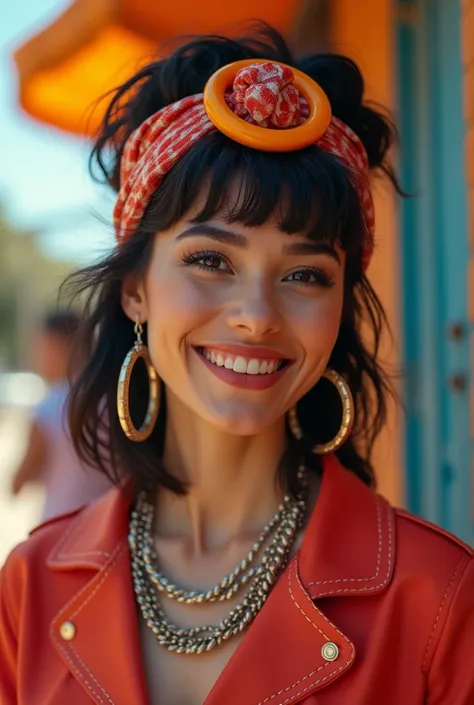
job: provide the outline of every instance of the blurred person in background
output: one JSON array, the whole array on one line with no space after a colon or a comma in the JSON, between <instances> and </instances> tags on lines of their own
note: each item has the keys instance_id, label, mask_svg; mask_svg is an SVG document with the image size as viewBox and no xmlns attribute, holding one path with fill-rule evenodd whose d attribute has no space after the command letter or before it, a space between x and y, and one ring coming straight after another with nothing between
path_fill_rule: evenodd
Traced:
<instances>
[{"instance_id":1,"label":"blurred person in background","mask_svg":"<svg viewBox=\"0 0 474 705\"><path fill-rule=\"evenodd\" d=\"M70 386L68 376L75 377L72 352L74 337L80 325L80 317L73 311L59 310L45 314L35 333L32 348L33 352L32 367L49 385L49 391L34 411L25 454L12 478L11 491L16 497L27 484L34 482L43 484L45 492L45 500L42 515L43 521L59 514L71 511L94 500L112 486L105 475L80 460L73 447L67 425L67 402Z\"/></svg>"}]
</instances>

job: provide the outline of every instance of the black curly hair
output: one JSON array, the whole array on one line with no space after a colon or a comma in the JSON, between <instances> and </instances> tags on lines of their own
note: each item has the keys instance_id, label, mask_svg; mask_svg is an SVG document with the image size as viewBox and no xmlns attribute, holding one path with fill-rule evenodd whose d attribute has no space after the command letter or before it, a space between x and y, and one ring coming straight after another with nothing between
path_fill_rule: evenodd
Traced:
<instances>
[{"instance_id":1,"label":"black curly hair","mask_svg":"<svg viewBox=\"0 0 474 705\"><path fill-rule=\"evenodd\" d=\"M364 233L363 211L348 169L339 159L315 146L291 153L262 153L237 144L217 131L201 139L168 173L150 201L136 235L100 263L82 269L69 280L76 294L87 294L81 340L88 362L73 387L70 400L70 425L75 446L83 459L94 463L117 479L124 474L132 478L135 490L164 486L180 494L186 490L162 463L166 411L163 405L157 426L148 440L138 444L125 439L115 411L117 378L124 358L134 341L133 327L121 308L121 286L124 275L145 270L150 259L154 234L172 226L193 205L204 180L211 184L197 221L208 220L224 206L229 221L257 227L275 215L283 232L308 232L308 237L337 243L347 252L343 317L330 365L346 378L355 399L355 425L350 439L336 452L342 464L370 486L376 482L370 456L374 442L385 421L390 383L379 362L380 339L387 322L382 305L361 268L361 249ZM310 75L326 91L334 115L351 127L365 145L371 169L384 172L399 192L398 181L386 158L396 135L392 122L381 112L363 102L364 82L357 65L346 57L325 53L295 61L281 35L264 25L254 36L237 40L216 36L199 37L184 44L168 57L149 64L113 93L91 156L91 172L117 191L119 187L120 159L128 136L156 111L184 97L202 92L209 77L219 68L234 61L251 58L266 58L295 66ZM302 453L316 471L320 464L311 459L310 447L331 437L340 425L341 411L338 395L322 380L299 402L298 411L305 438L299 442L288 436L288 448L281 462L281 477L290 488L294 487L295 470ZM146 377L135 373L130 395L133 414L141 414L147 399ZM244 197L230 203L230 186L238 178ZM371 334L362 337L362 323Z\"/></svg>"}]
</instances>

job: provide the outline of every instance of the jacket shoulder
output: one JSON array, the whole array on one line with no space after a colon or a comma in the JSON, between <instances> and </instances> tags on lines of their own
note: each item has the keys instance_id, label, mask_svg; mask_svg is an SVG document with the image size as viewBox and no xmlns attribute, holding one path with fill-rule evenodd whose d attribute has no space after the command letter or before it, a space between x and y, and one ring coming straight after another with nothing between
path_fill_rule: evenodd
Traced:
<instances>
[{"instance_id":1,"label":"jacket shoulder","mask_svg":"<svg viewBox=\"0 0 474 705\"><path fill-rule=\"evenodd\" d=\"M465 576L472 576L472 567L474 563L474 550L458 538L437 526L404 510L394 509L397 546L393 585L403 589L407 578L419 585L416 601L422 600L426 604L432 601L437 610L448 607L458 582ZM466 581L471 582L473 577L468 577Z\"/></svg>"},{"instance_id":2,"label":"jacket shoulder","mask_svg":"<svg viewBox=\"0 0 474 705\"><path fill-rule=\"evenodd\" d=\"M68 532L82 510L77 510L48 521L34 529L26 540L14 547L8 556L0 571L0 655L3 647L1 636L2 629L7 629L8 624L12 634L16 633L21 617L22 605L28 593L37 594L45 580L47 559L50 553Z\"/></svg>"},{"instance_id":3,"label":"jacket shoulder","mask_svg":"<svg viewBox=\"0 0 474 705\"><path fill-rule=\"evenodd\" d=\"M474 703L474 681L471 662L464 654L471 653L474 636L474 550L454 535L433 524L398 508L395 512L398 537L398 565L395 582L399 589L404 591L405 604L411 602L411 625L415 624L424 615L429 617L425 640L422 669L428 677L429 701L435 703ZM417 590L404 589L404 584L417 585ZM461 691L467 695L459 699Z\"/></svg>"},{"instance_id":4,"label":"jacket shoulder","mask_svg":"<svg viewBox=\"0 0 474 705\"><path fill-rule=\"evenodd\" d=\"M1 570L2 574L8 573L13 570L18 566L38 563L44 565L46 558L55 545L59 542L83 511L85 509L81 507L73 511L57 516L46 521L33 528L29 533L28 538L16 545L9 554Z\"/></svg>"},{"instance_id":5,"label":"jacket shoulder","mask_svg":"<svg viewBox=\"0 0 474 705\"><path fill-rule=\"evenodd\" d=\"M395 508L394 510L398 532L402 540L410 540L414 549L418 547L420 551L424 551L428 549L434 550L438 547L444 551L460 557L474 558L474 548L468 545L456 536L436 525L403 509Z\"/></svg>"},{"instance_id":6,"label":"jacket shoulder","mask_svg":"<svg viewBox=\"0 0 474 705\"><path fill-rule=\"evenodd\" d=\"M64 523L67 523L67 520L77 516L84 508L84 506L81 506L73 510L57 515L46 520L37 525L30 530L29 535L30 537L35 534L42 531L48 527L54 526L58 524L64 525Z\"/></svg>"},{"instance_id":7,"label":"jacket shoulder","mask_svg":"<svg viewBox=\"0 0 474 705\"><path fill-rule=\"evenodd\" d=\"M20 571L26 581L28 575L34 580L35 576L42 579L50 573L49 569L82 568L100 568L106 562L118 545L125 541L128 531L128 513L130 501L128 495L117 488L113 488L92 503L50 519L32 530L28 538L13 549L2 568L2 574Z\"/></svg>"}]
</instances>

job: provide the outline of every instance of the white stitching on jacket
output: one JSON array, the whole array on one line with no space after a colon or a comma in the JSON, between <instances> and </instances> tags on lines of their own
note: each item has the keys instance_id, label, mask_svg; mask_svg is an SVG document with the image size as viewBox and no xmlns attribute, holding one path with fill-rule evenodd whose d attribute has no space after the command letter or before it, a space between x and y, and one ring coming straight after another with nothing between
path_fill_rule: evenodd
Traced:
<instances>
[{"instance_id":1,"label":"white stitching on jacket","mask_svg":"<svg viewBox=\"0 0 474 705\"><path fill-rule=\"evenodd\" d=\"M382 518L381 501L379 497L376 497L377 524L378 540L378 546L376 572L372 577L350 578L345 578L321 581L313 581L308 583L308 587L314 585L323 585L340 583L373 581L377 579L381 568L382 544Z\"/></svg>"},{"instance_id":2,"label":"white stitching on jacket","mask_svg":"<svg viewBox=\"0 0 474 705\"><path fill-rule=\"evenodd\" d=\"M68 644L74 653L75 656L82 666L86 672L94 682L100 689L107 699L108 702L112 705L114 705L114 702L106 691L97 680L92 673L85 663L81 658L72 643Z\"/></svg>"},{"instance_id":3,"label":"white stitching on jacket","mask_svg":"<svg viewBox=\"0 0 474 705\"><path fill-rule=\"evenodd\" d=\"M291 571L289 571L289 577L288 575L290 597L297 608L304 617L311 625L314 628L321 634L326 641L329 641L329 637L314 623L302 608L296 599L292 590ZM298 584L304 593L304 589L302 585L298 575L295 561L295 572ZM311 606L316 609L315 605L310 600Z\"/></svg>"},{"instance_id":4,"label":"white stitching on jacket","mask_svg":"<svg viewBox=\"0 0 474 705\"><path fill-rule=\"evenodd\" d=\"M324 677L320 678L293 695L278 703L278 705L285 705L301 695L314 686L327 680L337 673L345 669L354 657L354 648L350 641L328 620L323 616L326 622L338 632L351 647L351 655L348 661ZM291 571L294 570L297 581L305 596L312 608L317 610L320 615L321 613L306 594L298 574L296 564L296 560L294 559L288 574L289 587L291 598L299 610L312 625L324 638L329 639L311 619L298 602L295 597L291 586ZM264 705L270 701L286 693L296 686L301 684L321 671L331 665L331 661L327 663L292 684L259 702L258 705Z\"/></svg>"},{"instance_id":5,"label":"white stitching on jacket","mask_svg":"<svg viewBox=\"0 0 474 705\"><path fill-rule=\"evenodd\" d=\"M88 556L95 555L101 555L108 558L110 557L110 554L102 551L94 550L92 551L88 551L76 553L65 553L57 554L59 558L75 558Z\"/></svg>"},{"instance_id":6,"label":"white stitching on jacket","mask_svg":"<svg viewBox=\"0 0 474 705\"><path fill-rule=\"evenodd\" d=\"M81 604L77 606L76 610L68 617L72 620L89 602L94 596L103 584L109 575L112 569L118 560L118 559L124 551L128 550L127 544L121 542L116 550L116 554L114 558L107 567L104 571L101 580L97 584L94 589L89 595L87 599Z\"/></svg>"},{"instance_id":7,"label":"white stitching on jacket","mask_svg":"<svg viewBox=\"0 0 474 705\"><path fill-rule=\"evenodd\" d=\"M94 689L85 676L80 670L78 666L73 661L70 657L61 641L57 637L53 630L52 632L52 636L54 640L63 654L66 659L69 663L73 671L75 671L79 677L84 683L89 691L90 690L100 703L104 703L104 700L100 696ZM110 703L114 704L105 691L104 692ZM97 682L93 677L93 679L102 690L104 689Z\"/></svg>"},{"instance_id":8,"label":"white stitching on jacket","mask_svg":"<svg viewBox=\"0 0 474 705\"><path fill-rule=\"evenodd\" d=\"M78 605L75 611L68 616L71 622L77 615L89 602L103 584L121 555L127 548L127 543L120 543L115 550L115 555L106 568L100 580L84 602ZM50 632L55 642L80 679L101 703L105 702L89 682L87 678L81 670L78 664L73 661L62 641L61 642L58 638L52 626ZM115 705L110 696L97 680L80 657L72 643L68 643L70 648L85 671L104 694L110 704ZM67 614L69 609L77 599L77 594L67 604L61 611L61 614Z\"/></svg>"},{"instance_id":9,"label":"white stitching on jacket","mask_svg":"<svg viewBox=\"0 0 474 705\"><path fill-rule=\"evenodd\" d=\"M361 588L347 588L329 591L325 591L324 594L326 596L343 593L361 593L374 591L384 586L388 583L390 576L392 564L393 538L393 515L389 512L387 512L388 536L388 562L387 573L380 584ZM327 583L355 582L374 579L372 578L363 578L359 579L339 579L331 581L325 581ZM314 583L309 583L308 587Z\"/></svg>"},{"instance_id":10,"label":"white stitching on jacket","mask_svg":"<svg viewBox=\"0 0 474 705\"><path fill-rule=\"evenodd\" d=\"M77 528L82 522L82 517L76 521L71 523L64 535L60 539L57 543L52 550L50 554L50 560L59 555L60 550L63 548L67 541Z\"/></svg>"},{"instance_id":11,"label":"white stitching on jacket","mask_svg":"<svg viewBox=\"0 0 474 705\"><path fill-rule=\"evenodd\" d=\"M109 558L111 553L100 551L89 551L77 553L67 553L63 552L65 546L75 533L78 532L83 522L83 517L81 516L75 523L74 521L53 549L50 554L49 560L59 559L67 557L75 558L96 555L100 555ZM96 563L100 568L102 567L102 564Z\"/></svg>"},{"instance_id":12,"label":"white stitching on jacket","mask_svg":"<svg viewBox=\"0 0 474 705\"><path fill-rule=\"evenodd\" d=\"M463 564L468 561L468 556L463 556L457 566L454 572L448 585L437 613L430 635L427 647L422 665L422 670L425 671L426 664L434 635L439 622L440 616L449 593L457 575Z\"/></svg>"}]
</instances>

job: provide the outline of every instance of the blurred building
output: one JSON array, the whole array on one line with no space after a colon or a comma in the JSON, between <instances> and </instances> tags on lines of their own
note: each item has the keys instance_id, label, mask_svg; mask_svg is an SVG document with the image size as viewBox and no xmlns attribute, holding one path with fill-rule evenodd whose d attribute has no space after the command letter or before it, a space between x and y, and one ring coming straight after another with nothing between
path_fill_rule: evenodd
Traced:
<instances>
[{"instance_id":1,"label":"blurred building","mask_svg":"<svg viewBox=\"0 0 474 705\"><path fill-rule=\"evenodd\" d=\"M26 230L11 222L5 207L0 199L0 374L4 370L14 371L28 369L31 362L31 332L37 321L45 309L53 306L57 299L59 286L73 267L72 262L63 261L47 257L40 247L39 240L41 234L39 230ZM0 379L0 407L2 404L2 379Z\"/></svg>"},{"instance_id":2,"label":"blurred building","mask_svg":"<svg viewBox=\"0 0 474 705\"><path fill-rule=\"evenodd\" d=\"M406 409L404 415L392 407L389 426L377 449L381 491L394 500L474 543L474 494L472 476L474 461L474 403L471 354L474 336L474 0L292 0L228 3L206 0L180 0L173 5L142 0L76 0L62 17L19 49L16 56L20 79L20 98L25 109L38 119L75 133L93 129L101 111L89 112L90 103L129 74L152 53L155 44L175 34L216 30L240 18L255 17L255 12L285 32L300 50L328 45L352 56L364 70L369 98L392 108L399 123L403 147L397 158L404 188L414 196L398 204L383 181L377 182L378 249L370 274L389 314L396 342L385 341L385 357L392 368L404 371L400 385Z\"/></svg>"}]
</instances>

